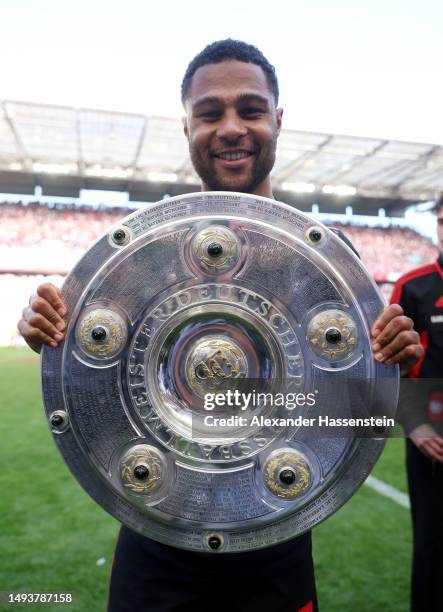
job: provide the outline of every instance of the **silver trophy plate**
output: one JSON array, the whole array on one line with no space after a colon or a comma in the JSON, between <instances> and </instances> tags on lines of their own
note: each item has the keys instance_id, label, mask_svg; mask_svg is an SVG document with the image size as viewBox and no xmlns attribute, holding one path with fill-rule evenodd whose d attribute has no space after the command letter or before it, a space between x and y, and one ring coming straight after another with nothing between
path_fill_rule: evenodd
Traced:
<instances>
[{"instance_id":1,"label":"silver trophy plate","mask_svg":"<svg viewBox=\"0 0 443 612\"><path fill-rule=\"evenodd\" d=\"M290 206L265 198L230 192L205 192L165 199L129 216L94 244L66 279L62 292L69 311L66 339L57 349L45 348L42 353L43 396L48 420L56 442L70 470L93 499L125 525L156 541L190 550L216 553L236 552L267 547L292 538L308 530L340 507L364 481L383 448L381 417L393 417L398 395L398 367L378 364L372 356L369 329L384 306L382 298L357 256L334 232Z\"/></svg>"}]
</instances>

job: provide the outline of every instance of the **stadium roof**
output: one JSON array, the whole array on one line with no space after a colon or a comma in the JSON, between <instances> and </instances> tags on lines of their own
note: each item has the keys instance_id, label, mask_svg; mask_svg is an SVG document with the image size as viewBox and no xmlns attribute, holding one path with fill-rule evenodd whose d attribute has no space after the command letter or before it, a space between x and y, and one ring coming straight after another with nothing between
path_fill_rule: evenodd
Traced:
<instances>
[{"instance_id":1,"label":"stadium roof","mask_svg":"<svg viewBox=\"0 0 443 612\"><path fill-rule=\"evenodd\" d=\"M161 198L166 193L173 194L197 190L199 182L190 162L180 119L22 102L2 101L0 108L0 192L33 194L36 185L40 185L45 195L78 197L80 189L109 189L129 192L131 200L152 201ZM276 162L273 173L273 184L276 195L303 208L310 202L328 203L333 210L335 202L350 204L366 201L365 208L401 209L413 202L432 200L443 187L443 147L437 145L289 130L283 130L280 136Z\"/></svg>"}]
</instances>

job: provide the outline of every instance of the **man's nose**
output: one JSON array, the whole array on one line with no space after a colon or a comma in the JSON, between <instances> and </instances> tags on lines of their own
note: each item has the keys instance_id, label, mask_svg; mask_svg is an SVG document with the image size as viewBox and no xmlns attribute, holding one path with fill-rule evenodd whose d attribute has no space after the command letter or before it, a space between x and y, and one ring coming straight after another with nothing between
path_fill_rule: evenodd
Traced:
<instances>
[{"instance_id":1,"label":"man's nose","mask_svg":"<svg viewBox=\"0 0 443 612\"><path fill-rule=\"evenodd\" d=\"M217 136L222 139L229 140L235 140L244 136L247 134L247 129L242 120L236 113L227 113L219 124L217 131Z\"/></svg>"}]
</instances>

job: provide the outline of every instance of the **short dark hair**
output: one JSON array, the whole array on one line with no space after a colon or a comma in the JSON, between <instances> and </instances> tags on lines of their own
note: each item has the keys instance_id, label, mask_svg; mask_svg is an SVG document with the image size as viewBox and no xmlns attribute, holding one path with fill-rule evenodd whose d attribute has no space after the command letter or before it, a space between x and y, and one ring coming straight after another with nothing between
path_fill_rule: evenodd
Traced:
<instances>
[{"instance_id":1,"label":"short dark hair","mask_svg":"<svg viewBox=\"0 0 443 612\"><path fill-rule=\"evenodd\" d=\"M278 103L279 93L278 81L276 76L275 69L258 48L245 42L229 38L214 42L208 45L199 53L194 58L189 64L184 75L181 86L181 94L182 102L184 103L189 93L193 76L198 68L210 64L216 64L224 61L235 60L254 64L260 66L264 72L269 86L273 94L276 104Z\"/></svg>"}]
</instances>

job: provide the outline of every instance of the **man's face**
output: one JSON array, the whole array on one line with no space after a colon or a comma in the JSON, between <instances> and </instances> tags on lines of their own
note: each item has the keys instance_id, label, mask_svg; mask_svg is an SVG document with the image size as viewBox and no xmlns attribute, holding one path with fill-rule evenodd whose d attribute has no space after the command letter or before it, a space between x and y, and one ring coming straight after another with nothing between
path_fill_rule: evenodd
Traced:
<instances>
[{"instance_id":1,"label":"man's face","mask_svg":"<svg viewBox=\"0 0 443 612\"><path fill-rule=\"evenodd\" d=\"M438 247L440 251L441 254L443 254L443 207L440 207L437 213L437 229Z\"/></svg>"},{"instance_id":2,"label":"man's face","mask_svg":"<svg viewBox=\"0 0 443 612\"><path fill-rule=\"evenodd\" d=\"M237 61L226 61L204 66L195 71L185 106L187 115L184 121L185 133L188 139L191 159L195 169L202 181L204 190L238 191L271 197L269 175L274 164L277 140L281 125L282 109L275 109L274 98L262 69L258 65Z\"/></svg>"}]
</instances>

